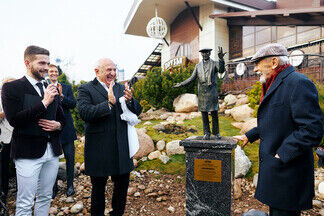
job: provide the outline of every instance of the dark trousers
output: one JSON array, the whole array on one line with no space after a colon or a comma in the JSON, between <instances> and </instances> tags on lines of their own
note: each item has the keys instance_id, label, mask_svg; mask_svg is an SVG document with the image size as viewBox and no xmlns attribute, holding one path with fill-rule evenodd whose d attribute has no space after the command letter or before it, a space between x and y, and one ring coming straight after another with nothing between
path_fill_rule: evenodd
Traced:
<instances>
[{"instance_id":1,"label":"dark trousers","mask_svg":"<svg viewBox=\"0 0 324 216\"><path fill-rule=\"evenodd\" d=\"M301 212L299 211L291 211L278 209L270 207L269 210L270 213L269 216L300 216Z\"/></svg>"},{"instance_id":2,"label":"dark trousers","mask_svg":"<svg viewBox=\"0 0 324 216\"><path fill-rule=\"evenodd\" d=\"M217 135L219 132L219 124L218 115L218 111L213 111L211 112L212 120L212 133L213 135ZM211 133L210 128L208 112L201 112L202 116L203 124L203 128L204 134L209 134Z\"/></svg>"},{"instance_id":3,"label":"dark trousers","mask_svg":"<svg viewBox=\"0 0 324 216\"><path fill-rule=\"evenodd\" d=\"M113 211L110 212L110 215L117 216L121 216L124 214L127 196L127 192L129 184L129 179L130 175L128 172L127 174L110 176L114 184L112 199L112 207ZM91 176L92 189L91 200L91 216L104 216L105 204L105 188L107 181L108 177L97 177Z\"/></svg>"},{"instance_id":4,"label":"dark trousers","mask_svg":"<svg viewBox=\"0 0 324 216\"><path fill-rule=\"evenodd\" d=\"M1 178L0 187L0 193L4 195L1 200L5 202L3 203L6 203L6 198L8 193L9 177L9 171L10 153L10 149L11 145L9 144L2 144L2 150L0 153Z\"/></svg>"},{"instance_id":5,"label":"dark trousers","mask_svg":"<svg viewBox=\"0 0 324 216\"><path fill-rule=\"evenodd\" d=\"M66 172L67 184L67 188L72 187L73 187L74 173L75 152L75 149L74 142L70 143L62 143L62 147L65 159L66 159ZM54 190L57 190L57 179L54 185Z\"/></svg>"}]
</instances>

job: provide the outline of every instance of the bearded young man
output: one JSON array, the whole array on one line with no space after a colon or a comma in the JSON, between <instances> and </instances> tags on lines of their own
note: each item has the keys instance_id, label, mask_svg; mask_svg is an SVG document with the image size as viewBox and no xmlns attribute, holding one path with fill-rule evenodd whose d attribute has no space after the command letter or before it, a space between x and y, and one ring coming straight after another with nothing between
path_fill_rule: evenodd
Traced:
<instances>
[{"instance_id":1,"label":"bearded young man","mask_svg":"<svg viewBox=\"0 0 324 216\"><path fill-rule=\"evenodd\" d=\"M59 72L57 66L50 64L48 74L51 81L59 90L63 110L66 121L66 125L62 128L62 132L60 136L60 140L62 147L65 159L66 159L66 173L67 185L66 196L72 196L75 192L73 184L74 176L75 149L74 142L77 138L75 129L73 124L73 120L69 109L74 109L76 106L76 101L73 94L71 86L68 84L58 83ZM58 190L57 184L57 180L53 188L53 199L56 195Z\"/></svg>"},{"instance_id":2,"label":"bearded young man","mask_svg":"<svg viewBox=\"0 0 324 216\"><path fill-rule=\"evenodd\" d=\"M81 117L85 122L85 174L90 176L92 185L91 204L91 215L96 216L104 216L105 204L105 186L110 175L114 185L112 200L112 210L109 214L115 216L120 216L124 214L125 207L129 182L130 172L134 169L133 160L130 156L128 139L127 122L122 120L120 116L123 112L118 98L125 97L128 109L138 116L142 110L141 104L132 97L132 90L125 86L115 82L116 74L116 66L112 60L105 58L98 61L95 69L96 77L94 80L79 87L77 100L78 108Z\"/></svg>"},{"instance_id":3,"label":"bearded young man","mask_svg":"<svg viewBox=\"0 0 324 216\"><path fill-rule=\"evenodd\" d=\"M2 90L2 103L5 115L10 125L14 127L11 143L11 156L14 160L16 169L18 187L16 205L16 216L32 215L32 208L34 205L34 199L36 195L34 211L34 215L41 216L47 216L49 211L52 194L52 189L57 175L59 162L58 156L62 153L59 138L59 134L64 124L65 120L57 89L52 83L46 87L42 81L45 73L48 73L49 63L49 51L43 48L35 46L30 46L26 48L24 55L24 61L27 71L26 75L20 79L4 84Z\"/></svg>"},{"instance_id":4,"label":"bearded young man","mask_svg":"<svg viewBox=\"0 0 324 216\"><path fill-rule=\"evenodd\" d=\"M295 71L294 67L290 66L287 54L287 50L282 44L270 44L260 49L253 57L251 61L255 63L254 71L262 74L260 80L263 84L260 104L257 114L257 126L249 131L245 135L233 137L243 141L242 148L249 142L253 142L260 139L259 156L259 174L255 197L260 201L270 207L270 216L297 216L301 214L301 210L312 209L312 200L314 196L314 167L313 148L319 144L323 135L323 123L322 112L319 106L318 99L318 94L315 85L306 76Z\"/></svg>"}]
</instances>

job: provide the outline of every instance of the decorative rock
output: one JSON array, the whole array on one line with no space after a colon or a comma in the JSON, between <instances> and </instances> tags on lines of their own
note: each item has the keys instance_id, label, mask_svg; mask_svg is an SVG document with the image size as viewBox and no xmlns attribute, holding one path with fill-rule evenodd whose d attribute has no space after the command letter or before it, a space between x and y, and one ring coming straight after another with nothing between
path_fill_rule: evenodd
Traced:
<instances>
[{"instance_id":1,"label":"decorative rock","mask_svg":"<svg viewBox=\"0 0 324 216\"><path fill-rule=\"evenodd\" d=\"M66 197L68 198L64 201L67 203L73 203L74 202L74 198L70 196L71 197Z\"/></svg>"},{"instance_id":2,"label":"decorative rock","mask_svg":"<svg viewBox=\"0 0 324 216\"><path fill-rule=\"evenodd\" d=\"M225 95L224 101L227 106L232 105L234 105L236 103L237 99L234 95L230 94L226 96Z\"/></svg>"},{"instance_id":3,"label":"decorative rock","mask_svg":"<svg viewBox=\"0 0 324 216\"><path fill-rule=\"evenodd\" d=\"M324 181L323 181L319 184L318 189L319 195L321 199L324 199Z\"/></svg>"},{"instance_id":4,"label":"decorative rock","mask_svg":"<svg viewBox=\"0 0 324 216\"><path fill-rule=\"evenodd\" d=\"M167 155L163 155L159 156L159 158L160 159L162 163L166 164L170 159ZM164 153L164 152L163 151L163 153Z\"/></svg>"},{"instance_id":5,"label":"decorative rock","mask_svg":"<svg viewBox=\"0 0 324 216\"><path fill-rule=\"evenodd\" d=\"M174 207L170 206L169 206L168 210L170 213L174 213L175 211Z\"/></svg>"},{"instance_id":6,"label":"decorative rock","mask_svg":"<svg viewBox=\"0 0 324 216\"><path fill-rule=\"evenodd\" d=\"M148 194L153 192L153 189L152 188L148 188L143 191L145 192L143 193Z\"/></svg>"},{"instance_id":7,"label":"decorative rock","mask_svg":"<svg viewBox=\"0 0 324 216\"><path fill-rule=\"evenodd\" d=\"M232 122L231 125L237 128L241 129L244 123L240 122Z\"/></svg>"},{"instance_id":8,"label":"decorative rock","mask_svg":"<svg viewBox=\"0 0 324 216\"><path fill-rule=\"evenodd\" d=\"M80 213L78 212L82 211L83 207L83 203L81 202L76 203L78 204L73 205L70 211L72 213Z\"/></svg>"},{"instance_id":9,"label":"decorative rock","mask_svg":"<svg viewBox=\"0 0 324 216\"><path fill-rule=\"evenodd\" d=\"M185 154L184 147L179 145L180 140L176 140L172 141L168 143L167 143L166 147L166 151L167 155L184 154Z\"/></svg>"},{"instance_id":10,"label":"decorative rock","mask_svg":"<svg viewBox=\"0 0 324 216\"><path fill-rule=\"evenodd\" d=\"M188 93L178 96L173 102L173 107L175 108L175 112L179 113L196 112L198 109L198 99L197 95L193 94L189 94Z\"/></svg>"},{"instance_id":11,"label":"decorative rock","mask_svg":"<svg viewBox=\"0 0 324 216\"><path fill-rule=\"evenodd\" d=\"M319 215L324 216L324 209L322 209L319 211Z\"/></svg>"},{"instance_id":12,"label":"decorative rock","mask_svg":"<svg viewBox=\"0 0 324 216\"><path fill-rule=\"evenodd\" d=\"M151 152L154 151L154 145L153 141L150 136L147 135L147 134L140 130L137 130L137 132L139 140L139 149L137 153L135 154L133 158L137 159L145 156Z\"/></svg>"},{"instance_id":13,"label":"decorative rock","mask_svg":"<svg viewBox=\"0 0 324 216\"><path fill-rule=\"evenodd\" d=\"M245 134L248 131L257 126L257 118L252 118L252 119L245 121L247 122L242 123L241 131L240 132L241 134Z\"/></svg>"},{"instance_id":14,"label":"decorative rock","mask_svg":"<svg viewBox=\"0 0 324 216\"><path fill-rule=\"evenodd\" d=\"M133 160L134 167L137 167L138 163L139 162L135 159L133 159Z\"/></svg>"},{"instance_id":15,"label":"decorative rock","mask_svg":"<svg viewBox=\"0 0 324 216\"><path fill-rule=\"evenodd\" d=\"M235 178L242 177L246 175L250 168L252 164L248 157L246 156L244 152L239 145L235 148Z\"/></svg>"},{"instance_id":16,"label":"decorative rock","mask_svg":"<svg viewBox=\"0 0 324 216\"><path fill-rule=\"evenodd\" d=\"M161 140L157 142L156 146L159 151L162 151L165 147L165 141L163 140Z\"/></svg>"},{"instance_id":17,"label":"decorative rock","mask_svg":"<svg viewBox=\"0 0 324 216\"><path fill-rule=\"evenodd\" d=\"M148 155L148 159L151 160L159 158L161 156L161 152L158 150L153 152L152 152Z\"/></svg>"},{"instance_id":18,"label":"decorative rock","mask_svg":"<svg viewBox=\"0 0 324 216\"><path fill-rule=\"evenodd\" d=\"M238 106L231 109L231 114L233 118L237 121L245 121L251 118L252 118L254 112L255 111L246 104L244 105ZM226 115L226 110L225 113Z\"/></svg>"},{"instance_id":19,"label":"decorative rock","mask_svg":"<svg viewBox=\"0 0 324 216\"><path fill-rule=\"evenodd\" d=\"M197 117L201 117L201 112L191 112L189 116L190 119L197 118Z\"/></svg>"},{"instance_id":20,"label":"decorative rock","mask_svg":"<svg viewBox=\"0 0 324 216\"><path fill-rule=\"evenodd\" d=\"M146 187L143 185L139 185L138 188L142 190L144 190Z\"/></svg>"},{"instance_id":21,"label":"decorative rock","mask_svg":"<svg viewBox=\"0 0 324 216\"><path fill-rule=\"evenodd\" d=\"M151 125L153 124L149 121L148 121L143 124L144 125Z\"/></svg>"},{"instance_id":22,"label":"decorative rock","mask_svg":"<svg viewBox=\"0 0 324 216\"><path fill-rule=\"evenodd\" d=\"M159 195L155 192L147 194L147 197L157 197Z\"/></svg>"},{"instance_id":23,"label":"decorative rock","mask_svg":"<svg viewBox=\"0 0 324 216\"><path fill-rule=\"evenodd\" d=\"M132 195L136 192L136 188L132 187L129 187L127 193L128 195Z\"/></svg>"},{"instance_id":24,"label":"decorative rock","mask_svg":"<svg viewBox=\"0 0 324 216\"><path fill-rule=\"evenodd\" d=\"M85 172L85 163L82 163L80 167L80 172Z\"/></svg>"},{"instance_id":25,"label":"decorative rock","mask_svg":"<svg viewBox=\"0 0 324 216\"><path fill-rule=\"evenodd\" d=\"M322 206L322 202L318 200L313 200L312 203L313 201L313 206L318 207L316 208L321 208Z\"/></svg>"},{"instance_id":26,"label":"decorative rock","mask_svg":"<svg viewBox=\"0 0 324 216\"><path fill-rule=\"evenodd\" d=\"M253 185L256 189L257 186L258 180L258 173L256 173L253 178Z\"/></svg>"},{"instance_id":27,"label":"decorative rock","mask_svg":"<svg viewBox=\"0 0 324 216\"><path fill-rule=\"evenodd\" d=\"M249 100L247 96L245 97L240 98L237 100L235 105L238 106L246 104L248 104Z\"/></svg>"},{"instance_id":28,"label":"decorative rock","mask_svg":"<svg viewBox=\"0 0 324 216\"><path fill-rule=\"evenodd\" d=\"M160 131L165 130L165 126L162 124L158 124L154 126L153 125L153 129Z\"/></svg>"},{"instance_id":29,"label":"decorative rock","mask_svg":"<svg viewBox=\"0 0 324 216\"><path fill-rule=\"evenodd\" d=\"M234 199L240 199L238 198L242 197L243 193L242 192L241 187L238 180L236 179L234 182Z\"/></svg>"},{"instance_id":30,"label":"decorative rock","mask_svg":"<svg viewBox=\"0 0 324 216\"><path fill-rule=\"evenodd\" d=\"M226 116L230 116L231 114L231 109L227 109L229 110L225 110L224 113Z\"/></svg>"},{"instance_id":31,"label":"decorative rock","mask_svg":"<svg viewBox=\"0 0 324 216\"><path fill-rule=\"evenodd\" d=\"M55 216L58 212L58 211L56 207L50 207L49 212L49 214L54 214Z\"/></svg>"},{"instance_id":32,"label":"decorative rock","mask_svg":"<svg viewBox=\"0 0 324 216\"><path fill-rule=\"evenodd\" d=\"M262 211L258 211L254 209L252 209L242 215L243 216L268 216L268 214Z\"/></svg>"},{"instance_id":33,"label":"decorative rock","mask_svg":"<svg viewBox=\"0 0 324 216\"><path fill-rule=\"evenodd\" d=\"M134 195L135 197L139 197L140 196L140 192L136 192Z\"/></svg>"}]
</instances>

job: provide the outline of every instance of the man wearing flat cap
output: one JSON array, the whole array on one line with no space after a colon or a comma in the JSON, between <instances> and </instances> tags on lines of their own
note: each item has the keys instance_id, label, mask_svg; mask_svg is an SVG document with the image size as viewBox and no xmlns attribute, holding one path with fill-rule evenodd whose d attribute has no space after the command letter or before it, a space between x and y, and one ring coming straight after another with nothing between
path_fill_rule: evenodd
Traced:
<instances>
[{"instance_id":1,"label":"man wearing flat cap","mask_svg":"<svg viewBox=\"0 0 324 216\"><path fill-rule=\"evenodd\" d=\"M317 146L321 141L323 134L323 122L322 113L318 101L318 94L315 85L306 76L295 71L294 67L289 64L289 60L287 56L287 49L280 44L269 44L258 51L253 57L251 61L255 63L254 72L261 72L262 93L259 108L257 114L257 126L243 135L233 137L243 141L242 148L249 142L253 142L260 139L259 156L259 169L258 182L255 194L256 198L263 203L269 205L270 209L270 216L291 216L300 215L302 210L311 209L314 195L314 161L312 148Z\"/></svg>"},{"instance_id":2,"label":"man wearing flat cap","mask_svg":"<svg viewBox=\"0 0 324 216\"><path fill-rule=\"evenodd\" d=\"M218 113L219 108L218 97L217 74L225 72L225 68L224 55L227 53L223 53L222 47L219 47L218 58L219 56L218 69L217 66L217 62L211 59L210 60L211 48L204 48L199 51L203 57L203 61L199 62L196 66L190 78L180 83L176 83L173 87L179 87L187 85L196 79L198 79L198 109L202 114L203 123L204 139L209 140L211 135L208 116L208 112L211 112L212 120L212 133L216 138L220 139Z\"/></svg>"}]
</instances>

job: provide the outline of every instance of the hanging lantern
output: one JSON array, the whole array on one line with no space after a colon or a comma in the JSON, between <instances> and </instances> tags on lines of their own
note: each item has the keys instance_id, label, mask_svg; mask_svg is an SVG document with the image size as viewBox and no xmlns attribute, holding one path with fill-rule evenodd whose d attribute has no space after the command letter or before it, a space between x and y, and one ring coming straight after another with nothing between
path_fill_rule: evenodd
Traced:
<instances>
[{"instance_id":1,"label":"hanging lantern","mask_svg":"<svg viewBox=\"0 0 324 216\"><path fill-rule=\"evenodd\" d=\"M166 36L167 32L167 25L165 21L162 18L158 17L157 12L157 6L155 9L155 17L150 20L146 28L147 33L149 37L157 39L162 39Z\"/></svg>"}]
</instances>

